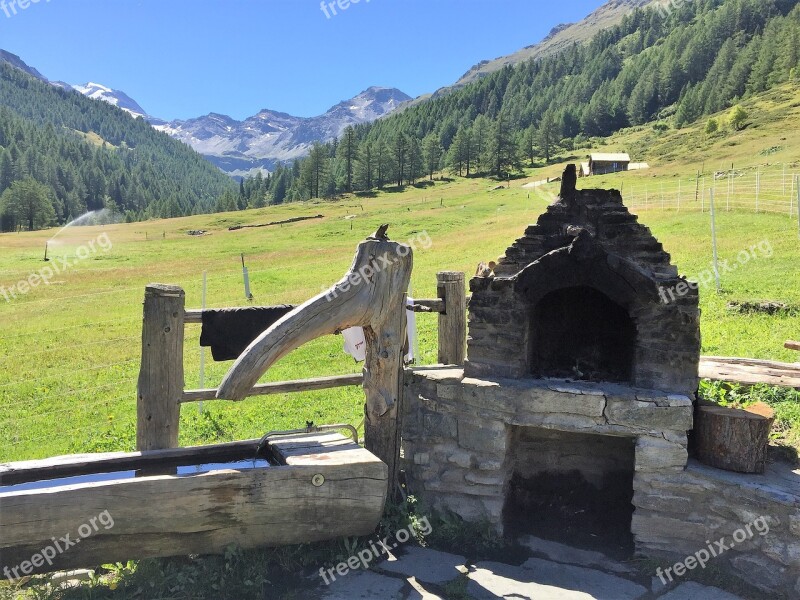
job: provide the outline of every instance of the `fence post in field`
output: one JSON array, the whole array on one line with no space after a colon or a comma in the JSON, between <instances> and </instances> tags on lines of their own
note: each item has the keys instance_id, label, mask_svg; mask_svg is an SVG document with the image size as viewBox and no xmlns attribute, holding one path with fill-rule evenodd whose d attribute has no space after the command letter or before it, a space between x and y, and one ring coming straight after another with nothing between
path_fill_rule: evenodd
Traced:
<instances>
[{"instance_id":1,"label":"fence post in field","mask_svg":"<svg viewBox=\"0 0 800 600\"><path fill-rule=\"evenodd\" d=\"M759 211L759 206L760 184L760 172L757 168L756 177L756 183L755 206L755 210L757 214Z\"/></svg>"},{"instance_id":2,"label":"fence post in field","mask_svg":"<svg viewBox=\"0 0 800 600\"><path fill-rule=\"evenodd\" d=\"M438 360L439 364L464 365L466 350L466 307L465 274L461 272L439 272L437 276L437 296L444 301L444 311L439 314L438 353Z\"/></svg>"},{"instance_id":3,"label":"fence post in field","mask_svg":"<svg viewBox=\"0 0 800 600\"><path fill-rule=\"evenodd\" d=\"M144 451L177 447L181 398L184 390L184 374L183 361L185 293L180 287L158 284L146 285L143 315L142 344L142 357L137 389L137 450Z\"/></svg>"}]
</instances>

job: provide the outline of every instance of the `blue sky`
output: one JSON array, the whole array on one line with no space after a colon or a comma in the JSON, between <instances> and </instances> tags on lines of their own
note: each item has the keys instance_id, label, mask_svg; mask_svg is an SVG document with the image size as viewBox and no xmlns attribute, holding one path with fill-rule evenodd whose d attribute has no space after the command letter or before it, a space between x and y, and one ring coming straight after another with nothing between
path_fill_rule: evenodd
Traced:
<instances>
[{"instance_id":1,"label":"blue sky","mask_svg":"<svg viewBox=\"0 0 800 600\"><path fill-rule=\"evenodd\" d=\"M602 4L604 0L576 0L560 3L531 0L363 0L327 17L317 0L13 0L28 5L7 17L0 1L0 47L14 53L48 77L73 83L97 82L126 92L152 115L168 119L193 117L216 111L241 119L267 108L302 116L313 116L373 85L396 87L415 97L456 81L474 63L512 52L542 39L555 24L579 20Z\"/></svg>"}]
</instances>

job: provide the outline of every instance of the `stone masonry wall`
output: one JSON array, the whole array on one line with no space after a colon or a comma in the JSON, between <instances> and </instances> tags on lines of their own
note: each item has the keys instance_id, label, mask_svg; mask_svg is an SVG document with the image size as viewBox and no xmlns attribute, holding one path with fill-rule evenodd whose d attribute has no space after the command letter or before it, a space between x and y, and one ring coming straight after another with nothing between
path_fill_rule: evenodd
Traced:
<instances>
[{"instance_id":1,"label":"stone masonry wall","mask_svg":"<svg viewBox=\"0 0 800 600\"><path fill-rule=\"evenodd\" d=\"M792 598L800 597L800 471L785 470L765 476L734 474L691 463L688 470L687 433L692 427L692 402L688 396L616 385L528 379L478 379L465 377L462 369L431 367L406 371L402 428L404 463L411 492L433 507L454 512L469 521L488 519L502 532L502 508L514 461L507 455L514 426L635 438L634 513L632 528L639 554L663 558L664 568L700 550L762 516L768 519L770 534L754 538L714 560L713 565L726 568L769 593Z\"/></svg>"},{"instance_id":2,"label":"stone masonry wall","mask_svg":"<svg viewBox=\"0 0 800 600\"><path fill-rule=\"evenodd\" d=\"M771 465L766 475L743 475L720 470L691 461L685 471L677 473L655 473L635 478L634 503L636 507L632 525L638 552L664 559L660 561L664 569L711 546L717 552L720 547L716 542L724 538L725 551L708 563L740 577L768 594L794 599L800 597L800 470L792 471L788 465ZM733 540L733 536L739 530L748 537L742 543Z\"/></svg>"}]
</instances>

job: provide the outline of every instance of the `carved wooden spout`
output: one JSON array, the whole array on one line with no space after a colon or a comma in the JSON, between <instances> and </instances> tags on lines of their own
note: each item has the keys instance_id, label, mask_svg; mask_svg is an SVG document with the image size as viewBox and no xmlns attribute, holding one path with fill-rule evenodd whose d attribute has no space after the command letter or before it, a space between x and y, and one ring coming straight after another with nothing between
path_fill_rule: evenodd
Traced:
<instances>
[{"instance_id":1,"label":"carved wooden spout","mask_svg":"<svg viewBox=\"0 0 800 600\"><path fill-rule=\"evenodd\" d=\"M323 335L336 333L353 326L363 326L367 343L363 385L366 395L366 429L367 447L389 464L392 482L395 456L399 450L399 436L387 432L386 418L395 423L400 392L400 377L406 332L405 298L413 264L412 250L409 246L391 241L384 236L372 236L359 244L353 263L346 275L332 287L288 313L257 338L241 355L226 375L217 393L217 399L242 400L266 371L278 360L303 344Z\"/></svg>"}]
</instances>

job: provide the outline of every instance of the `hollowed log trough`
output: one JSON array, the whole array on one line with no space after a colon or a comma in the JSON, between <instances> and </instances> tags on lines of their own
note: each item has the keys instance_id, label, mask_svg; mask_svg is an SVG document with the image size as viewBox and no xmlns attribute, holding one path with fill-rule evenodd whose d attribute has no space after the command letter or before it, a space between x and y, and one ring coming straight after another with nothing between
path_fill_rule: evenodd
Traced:
<instances>
[{"instance_id":1,"label":"hollowed log trough","mask_svg":"<svg viewBox=\"0 0 800 600\"><path fill-rule=\"evenodd\" d=\"M80 455L0 465L0 571L17 569L17 576L145 558L195 554L218 554L233 544L246 548L303 543L371 533L379 522L386 500L388 472L386 464L347 438L336 433L303 435L271 441L267 449L268 461L254 462L258 440L202 447L131 453ZM51 563L34 558L65 536L81 541L56 554ZM45 487L24 489L31 481ZM97 517L105 512L108 516L98 525Z\"/></svg>"}]
</instances>

